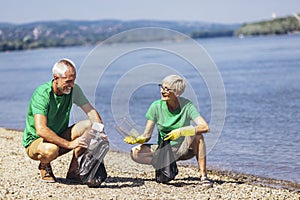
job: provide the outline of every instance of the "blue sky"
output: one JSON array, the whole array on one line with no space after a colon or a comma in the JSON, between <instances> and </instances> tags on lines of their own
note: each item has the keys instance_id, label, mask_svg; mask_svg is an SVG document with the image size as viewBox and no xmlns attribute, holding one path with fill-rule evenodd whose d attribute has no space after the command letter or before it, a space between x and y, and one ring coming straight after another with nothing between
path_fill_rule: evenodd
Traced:
<instances>
[{"instance_id":1,"label":"blue sky","mask_svg":"<svg viewBox=\"0 0 300 200\"><path fill-rule=\"evenodd\" d=\"M66 19L77 20L89 20L112 19L129 20L146 19L163 20L198 21L224 23L240 23L271 19L274 14L278 17L282 17L296 13L300 13L300 0L104 0L53 0L49 1L37 0L27 0L23 1L17 0L7 0L1 2L0 13L0 22L20 23L24 23L36 21L49 21Z\"/></svg>"}]
</instances>

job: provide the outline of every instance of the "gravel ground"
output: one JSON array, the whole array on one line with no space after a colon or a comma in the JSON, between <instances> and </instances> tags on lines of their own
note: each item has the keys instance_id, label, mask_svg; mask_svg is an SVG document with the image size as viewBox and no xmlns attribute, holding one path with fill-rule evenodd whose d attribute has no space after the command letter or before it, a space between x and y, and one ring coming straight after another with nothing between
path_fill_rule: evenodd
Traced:
<instances>
[{"instance_id":1,"label":"gravel ground","mask_svg":"<svg viewBox=\"0 0 300 200\"><path fill-rule=\"evenodd\" d=\"M197 168L181 162L178 165L179 173L174 181L172 181L168 184L160 184L155 182L154 177L154 169L150 166L137 164L131 160L128 153L109 151L105 159L105 164L108 175L107 181L98 188L89 188L85 185L77 184L69 182L65 178L67 170L72 154L70 153L63 156L52 162L52 168L57 179L57 183L44 183L40 178L38 167L38 162L28 158L21 144L22 131L0 128L0 143L1 147L0 164L0 199L291 199L300 200L300 184L277 180L263 178L254 176L214 170L208 170L210 179L214 182L213 188L203 188L199 183L199 173Z\"/></svg>"}]
</instances>

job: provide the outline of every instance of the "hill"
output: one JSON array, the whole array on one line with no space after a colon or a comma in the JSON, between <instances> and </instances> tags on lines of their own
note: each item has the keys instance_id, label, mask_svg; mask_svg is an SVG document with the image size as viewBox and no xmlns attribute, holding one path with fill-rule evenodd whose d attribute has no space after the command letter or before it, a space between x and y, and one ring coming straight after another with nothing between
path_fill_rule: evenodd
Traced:
<instances>
[{"instance_id":1,"label":"hill","mask_svg":"<svg viewBox=\"0 0 300 200\"><path fill-rule=\"evenodd\" d=\"M201 37L224 36L224 31L232 37L234 30L241 26L238 24L228 25L212 23L181 21L164 21L142 20L129 21L113 20L85 21L73 21L65 20L63 21L59 21L37 22L25 24L18 24L20 25L5 23L0 23L0 51L17 50L40 48L53 47L75 46L82 45L94 45L102 41L111 36L124 31L137 28L148 27L158 27L170 29L186 34L192 37ZM126 39L130 40L133 38L128 38Z\"/></svg>"},{"instance_id":2,"label":"hill","mask_svg":"<svg viewBox=\"0 0 300 200\"><path fill-rule=\"evenodd\" d=\"M244 24L224 24L189 21L170 21L148 20L135 20L131 21L113 20L83 21L70 21L72 20L38 22L23 24L0 23L0 51L6 51L30 49L40 48L73 46L94 45L114 35L127 30L146 27L157 27L169 29L180 32L194 38L218 37L223 36L237 36L287 34L296 32L300 32L300 22L293 16L287 16L289 17L280 18L272 20L256 22ZM143 41L152 40L158 40L168 38L166 35L162 36L157 33L151 33L151 38L147 36L143 37ZM122 42L137 41L134 37L122 38Z\"/></svg>"},{"instance_id":3,"label":"hill","mask_svg":"<svg viewBox=\"0 0 300 200\"><path fill-rule=\"evenodd\" d=\"M242 35L247 36L252 35L250 36L257 35L279 35L300 32L300 16L297 20L296 16L287 16L289 17L280 18L272 19L274 20L263 21L252 23L242 25L240 29L236 30L234 34L235 36L239 36Z\"/></svg>"}]
</instances>

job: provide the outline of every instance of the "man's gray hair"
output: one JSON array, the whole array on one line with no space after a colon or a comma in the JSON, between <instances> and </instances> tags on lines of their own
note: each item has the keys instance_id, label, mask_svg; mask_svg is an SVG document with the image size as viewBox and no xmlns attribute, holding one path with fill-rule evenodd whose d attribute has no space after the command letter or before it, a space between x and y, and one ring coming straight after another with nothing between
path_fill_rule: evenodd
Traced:
<instances>
[{"instance_id":1,"label":"man's gray hair","mask_svg":"<svg viewBox=\"0 0 300 200\"><path fill-rule=\"evenodd\" d=\"M179 96L184 92L186 85L184 78L183 78L178 75L170 75L166 77L162 80L162 84L166 85L172 89L173 89L174 93L178 96Z\"/></svg>"},{"instance_id":2,"label":"man's gray hair","mask_svg":"<svg viewBox=\"0 0 300 200\"><path fill-rule=\"evenodd\" d=\"M76 71L76 66L74 62L67 58L64 58L54 64L53 69L52 67L52 72L53 76L56 75L60 77L65 77L65 74L68 69L69 66L74 68Z\"/></svg>"}]
</instances>

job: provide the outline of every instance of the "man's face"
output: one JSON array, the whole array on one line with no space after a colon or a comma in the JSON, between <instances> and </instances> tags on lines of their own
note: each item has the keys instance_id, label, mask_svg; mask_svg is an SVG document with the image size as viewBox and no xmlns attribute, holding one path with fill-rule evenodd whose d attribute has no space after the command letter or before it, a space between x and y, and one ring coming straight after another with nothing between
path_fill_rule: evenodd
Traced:
<instances>
[{"instance_id":1,"label":"man's face","mask_svg":"<svg viewBox=\"0 0 300 200\"><path fill-rule=\"evenodd\" d=\"M74 86L76 77L76 73L74 69L70 67L69 68L65 74L67 76L63 77L57 77L56 86L59 92L59 94L69 94Z\"/></svg>"}]
</instances>

